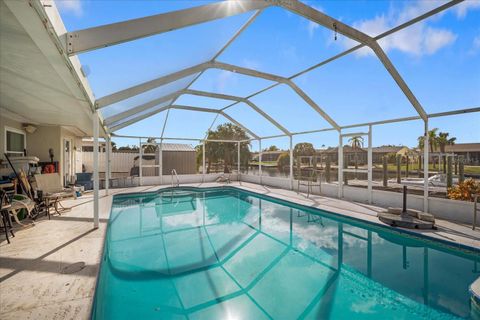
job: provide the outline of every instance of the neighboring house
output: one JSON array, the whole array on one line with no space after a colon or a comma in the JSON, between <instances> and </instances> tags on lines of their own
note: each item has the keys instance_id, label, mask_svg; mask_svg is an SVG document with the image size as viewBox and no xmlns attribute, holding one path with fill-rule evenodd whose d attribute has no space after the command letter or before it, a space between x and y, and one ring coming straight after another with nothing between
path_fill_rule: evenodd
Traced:
<instances>
[{"instance_id":1,"label":"neighboring house","mask_svg":"<svg viewBox=\"0 0 480 320\"><path fill-rule=\"evenodd\" d=\"M401 154L403 155L408 153L408 147L402 146L381 146L379 147L372 147L372 159L373 163L382 163L384 155L385 156L391 154Z\"/></svg>"},{"instance_id":2,"label":"neighboring house","mask_svg":"<svg viewBox=\"0 0 480 320\"><path fill-rule=\"evenodd\" d=\"M344 161L349 164L354 163L355 161L355 153L356 155L359 166L367 163L367 150L363 148L357 148L355 149L348 145L343 147ZM334 163L338 162L338 147L332 147L318 151L319 154L327 155L330 159Z\"/></svg>"},{"instance_id":3,"label":"neighboring house","mask_svg":"<svg viewBox=\"0 0 480 320\"><path fill-rule=\"evenodd\" d=\"M389 154L399 154L403 155L411 152L410 148L403 146L383 146L379 147L372 147L372 159L373 163L381 163L383 157ZM358 165L363 165L367 164L368 158L368 148L359 148L355 149L348 145L345 145L343 148L344 158L347 163L351 164L355 162L355 157L357 157ZM338 147L332 147L330 148L317 150L317 154L328 155L333 163L338 162Z\"/></svg>"},{"instance_id":4,"label":"neighboring house","mask_svg":"<svg viewBox=\"0 0 480 320\"><path fill-rule=\"evenodd\" d=\"M463 156L465 160L465 164L470 165L480 165L480 143L457 143L453 145L448 145L444 148L446 153L452 153L458 156Z\"/></svg>"}]
</instances>

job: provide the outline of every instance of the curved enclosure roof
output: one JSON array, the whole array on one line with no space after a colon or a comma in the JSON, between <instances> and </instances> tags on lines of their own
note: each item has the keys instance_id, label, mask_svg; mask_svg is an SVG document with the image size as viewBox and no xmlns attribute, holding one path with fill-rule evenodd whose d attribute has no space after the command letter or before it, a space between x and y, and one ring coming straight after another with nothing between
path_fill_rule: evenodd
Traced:
<instances>
[{"instance_id":1,"label":"curved enclosure roof","mask_svg":"<svg viewBox=\"0 0 480 320\"><path fill-rule=\"evenodd\" d=\"M140 6L133 3L90 2L82 9L92 13L94 19L63 17L68 28L64 37L67 55L79 57L96 98L95 105L102 116L104 125L110 133L122 133L126 128L154 116L158 121L156 132L139 132L143 136L170 137L203 139L209 128L222 122L231 122L243 127L253 139L341 129L354 126L437 117L447 112L456 113L480 111L480 64L476 50L480 51L480 38L475 40L471 33L480 17L480 12L473 3L456 0L432 2L425 1L377 5L353 3L265 0L249 1L200 1L161 2ZM441 26L441 20L448 20L449 30ZM61 12L69 11L59 3Z\"/></svg>"}]
</instances>

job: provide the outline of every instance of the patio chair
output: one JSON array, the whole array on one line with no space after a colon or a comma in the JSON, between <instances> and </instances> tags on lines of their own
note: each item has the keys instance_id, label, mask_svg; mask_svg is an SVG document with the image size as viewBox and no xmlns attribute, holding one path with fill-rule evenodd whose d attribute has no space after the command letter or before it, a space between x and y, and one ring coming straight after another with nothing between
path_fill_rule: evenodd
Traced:
<instances>
[{"instance_id":1,"label":"patio chair","mask_svg":"<svg viewBox=\"0 0 480 320\"><path fill-rule=\"evenodd\" d=\"M49 174L39 174L35 175L35 179L38 195L38 191L41 191L41 197L45 202L47 209L47 213L50 220L50 208L53 207L56 213L60 215L61 213L58 207L59 204L63 212L69 209L63 207L60 202L63 199L72 197L76 200L76 194L74 188L64 188L61 183L61 179L59 173L51 173Z\"/></svg>"},{"instance_id":2,"label":"patio chair","mask_svg":"<svg viewBox=\"0 0 480 320\"><path fill-rule=\"evenodd\" d=\"M27 215L31 220L35 220L35 219L38 214L35 214L36 205L35 201L34 201L27 196L19 194L15 194L11 199L10 207L6 211L14 218L16 223L22 226L30 226L21 222L18 216L22 209L26 211Z\"/></svg>"},{"instance_id":3,"label":"patio chair","mask_svg":"<svg viewBox=\"0 0 480 320\"><path fill-rule=\"evenodd\" d=\"M93 188L93 183L92 179L93 173L90 173L87 172L83 173L76 173L76 180L75 184L79 186L83 186L84 188L84 190L92 190Z\"/></svg>"},{"instance_id":4,"label":"patio chair","mask_svg":"<svg viewBox=\"0 0 480 320\"><path fill-rule=\"evenodd\" d=\"M231 182L231 173L225 174L225 173L223 174L216 179L216 182L230 184Z\"/></svg>"},{"instance_id":5,"label":"patio chair","mask_svg":"<svg viewBox=\"0 0 480 320\"><path fill-rule=\"evenodd\" d=\"M134 165L130 170L129 176L123 177L123 186L126 187L127 187L127 180L130 179L129 186L133 186L135 177L139 177L139 167L138 167Z\"/></svg>"},{"instance_id":6,"label":"patio chair","mask_svg":"<svg viewBox=\"0 0 480 320\"><path fill-rule=\"evenodd\" d=\"M6 193L4 190L0 189L0 214L2 218L2 226L4 229L6 238L8 243L10 243L9 234L10 233L12 237L15 237L12 225L8 211L9 210L11 206L6 195Z\"/></svg>"}]
</instances>

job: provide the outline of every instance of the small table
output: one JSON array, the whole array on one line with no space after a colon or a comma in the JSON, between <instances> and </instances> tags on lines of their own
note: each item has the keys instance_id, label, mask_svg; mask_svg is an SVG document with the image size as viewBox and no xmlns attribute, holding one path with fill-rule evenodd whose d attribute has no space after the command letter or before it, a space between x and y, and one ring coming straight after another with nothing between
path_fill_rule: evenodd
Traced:
<instances>
[{"instance_id":1,"label":"small table","mask_svg":"<svg viewBox=\"0 0 480 320\"><path fill-rule=\"evenodd\" d=\"M49 221L50 219L50 208L53 207L55 212L59 215L64 212L70 211L70 209L66 208L64 208L59 201L65 197L65 193L64 192L60 192L58 193L52 193L44 196L45 203L46 207L46 211L48 215ZM60 211L58 207L60 205L61 209Z\"/></svg>"}]
</instances>

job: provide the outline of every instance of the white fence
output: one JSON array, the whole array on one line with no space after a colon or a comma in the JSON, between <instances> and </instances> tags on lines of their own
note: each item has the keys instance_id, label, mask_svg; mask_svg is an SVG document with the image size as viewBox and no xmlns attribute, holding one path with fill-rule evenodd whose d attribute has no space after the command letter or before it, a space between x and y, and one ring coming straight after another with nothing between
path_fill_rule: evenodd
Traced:
<instances>
[{"instance_id":1,"label":"white fence","mask_svg":"<svg viewBox=\"0 0 480 320\"><path fill-rule=\"evenodd\" d=\"M112 152L111 155L111 167L112 177L126 176L130 175L131 168L133 167L135 163L134 158L138 156L138 153ZM93 152L86 152L84 151L82 155L82 160L85 167L86 172L93 172ZM99 155L99 172L105 172L106 157L106 153L101 152ZM143 176L152 176L156 175L155 168L143 168ZM143 165L151 165L155 164L155 160L143 160ZM135 164L138 166L138 159Z\"/></svg>"},{"instance_id":2,"label":"white fence","mask_svg":"<svg viewBox=\"0 0 480 320\"><path fill-rule=\"evenodd\" d=\"M454 221L469 224L473 223L473 202L462 201L429 197L429 212L433 214L436 218ZM402 207L403 195L402 193L378 190L373 190L373 204L383 207ZM242 174L239 179L242 181L267 185L289 190L290 186L290 182L288 178L269 177L254 175L246 175ZM357 202L368 203L368 193L367 189L348 186L344 186L344 199ZM408 194L408 207L412 209L423 210L423 196ZM336 198L338 185L334 184L322 184L322 194L331 197ZM303 193L307 191L307 186L301 186L300 189ZM314 187L311 193L318 194L318 189ZM296 190L297 181L295 180L294 185Z\"/></svg>"},{"instance_id":3,"label":"white fence","mask_svg":"<svg viewBox=\"0 0 480 320\"><path fill-rule=\"evenodd\" d=\"M429 197L429 211L438 218L471 224L473 217L473 204L470 202ZM118 152L112 153L111 164L113 177L124 176L128 176L134 164L134 158L139 155L135 153L123 153ZM278 187L285 189L290 189L290 179L281 177L271 177L246 174L240 174L240 181L256 183ZM401 207L402 203L402 193L377 190L373 190L373 203L384 207L389 206ZM170 184L171 176L155 176L155 168L144 168L143 175L143 185L147 185ZM368 194L367 189L344 186L344 199L359 202L367 203L368 199ZM204 176L200 174L192 175L179 175L180 183L190 183L213 182L222 174L208 174ZM421 210L423 209L423 197L416 195L408 195L408 206L411 208ZM93 152L83 152L83 162L87 172L93 172ZM337 197L337 186L334 184L322 184L322 194L331 197ZM99 153L99 172L105 172L105 153ZM138 178L134 178L127 185L138 185ZM154 164L156 160L144 160L144 164ZM231 180L238 180L238 175L232 175ZM311 193L318 194L318 190L314 187ZM301 186L301 191L306 192L306 186ZM118 186L127 186L125 182ZM295 190L298 182L294 181Z\"/></svg>"}]
</instances>

